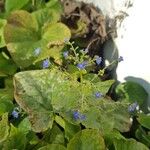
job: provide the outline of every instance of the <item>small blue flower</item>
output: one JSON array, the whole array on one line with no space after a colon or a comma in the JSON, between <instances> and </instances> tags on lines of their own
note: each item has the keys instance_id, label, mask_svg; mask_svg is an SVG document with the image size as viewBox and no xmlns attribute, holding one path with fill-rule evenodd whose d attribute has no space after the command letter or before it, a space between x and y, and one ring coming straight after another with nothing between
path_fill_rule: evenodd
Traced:
<instances>
[{"instance_id":1,"label":"small blue flower","mask_svg":"<svg viewBox=\"0 0 150 150\"><path fill-rule=\"evenodd\" d=\"M80 118L80 113L78 111L74 111L73 113L73 117L76 121L77 120Z\"/></svg>"},{"instance_id":2,"label":"small blue flower","mask_svg":"<svg viewBox=\"0 0 150 150\"><path fill-rule=\"evenodd\" d=\"M34 55L37 56L40 54L41 50L41 48L39 47L34 50Z\"/></svg>"},{"instance_id":3,"label":"small blue flower","mask_svg":"<svg viewBox=\"0 0 150 150\"><path fill-rule=\"evenodd\" d=\"M83 114L79 113L79 111L74 111L73 114L73 118L76 120L85 120L86 118L87 117Z\"/></svg>"},{"instance_id":4,"label":"small blue flower","mask_svg":"<svg viewBox=\"0 0 150 150\"><path fill-rule=\"evenodd\" d=\"M79 63L78 65L77 63L77 68L81 69L81 70L85 69L85 65L83 63Z\"/></svg>"},{"instance_id":5,"label":"small blue flower","mask_svg":"<svg viewBox=\"0 0 150 150\"><path fill-rule=\"evenodd\" d=\"M88 65L88 61L84 61L81 63L77 64L77 68L82 70L86 68L85 67Z\"/></svg>"},{"instance_id":6,"label":"small blue flower","mask_svg":"<svg viewBox=\"0 0 150 150\"><path fill-rule=\"evenodd\" d=\"M96 59L96 64L99 65L100 65L102 61L102 57L97 56Z\"/></svg>"},{"instance_id":7,"label":"small blue flower","mask_svg":"<svg viewBox=\"0 0 150 150\"><path fill-rule=\"evenodd\" d=\"M86 118L86 116L82 114L81 116L80 114L80 120L85 120Z\"/></svg>"},{"instance_id":8,"label":"small blue flower","mask_svg":"<svg viewBox=\"0 0 150 150\"><path fill-rule=\"evenodd\" d=\"M13 110L11 114L12 114L13 117L17 119L19 116L19 112L15 110Z\"/></svg>"},{"instance_id":9,"label":"small blue flower","mask_svg":"<svg viewBox=\"0 0 150 150\"><path fill-rule=\"evenodd\" d=\"M104 95L102 93L98 92L96 92L95 95L96 98L100 98Z\"/></svg>"},{"instance_id":10,"label":"small blue flower","mask_svg":"<svg viewBox=\"0 0 150 150\"><path fill-rule=\"evenodd\" d=\"M120 62L124 60L122 56L121 55L118 59L118 62Z\"/></svg>"},{"instance_id":11,"label":"small blue flower","mask_svg":"<svg viewBox=\"0 0 150 150\"><path fill-rule=\"evenodd\" d=\"M66 51L62 53L64 54L63 55L65 59L68 57L68 53L70 52Z\"/></svg>"},{"instance_id":12,"label":"small blue flower","mask_svg":"<svg viewBox=\"0 0 150 150\"><path fill-rule=\"evenodd\" d=\"M133 112L137 109L139 108L139 106L137 102L135 102L128 107L128 112L132 113Z\"/></svg>"},{"instance_id":13,"label":"small blue flower","mask_svg":"<svg viewBox=\"0 0 150 150\"><path fill-rule=\"evenodd\" d=\"M50 65L49 59L47 59L43 61L43 69L48 68Z\"/></svg>"}]
</instances>

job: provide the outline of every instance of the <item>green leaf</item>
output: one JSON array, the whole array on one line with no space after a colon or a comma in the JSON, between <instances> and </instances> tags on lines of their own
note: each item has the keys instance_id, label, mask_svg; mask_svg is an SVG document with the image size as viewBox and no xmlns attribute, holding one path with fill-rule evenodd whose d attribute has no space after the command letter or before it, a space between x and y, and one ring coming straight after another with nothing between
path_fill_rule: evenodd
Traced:
<instances>
[{"instance_id":1,"label":"green leaf","mask_svg":"<svg viewBox=\"0 0 150 150\"><path fill-rule=\"evenodd\" d=\"M136 101L140 106L144 104L147 100L148 96L148 94L144 88L142 86L135 82L129 81L126 82L121 84L120 83L116 89L116 93L123 99L125 99L129 102L132 103Z\"/></svg>"},{"instance_id":2,"label":"green leaf","mask_svg":"<svg viewBox=\"0 0 150 150\"><path fill-rule=\"evenodd\" d=\"M8 121L8 113L5 113L5 115L4 113L0 122L0 143L6 140L9 134L9 130Z\"/></svg>"},{"instance_id":3,"label":"green leaf","mask_svg":"<svg viewBox=\"0 0 150 150\"><path fill-rule=\"evenodd\" d=\"M5 113L7 112L11 112L12 111L14 107L13 104L11 100L3 99L0 98L0 116Z\"/></svg>"},{"instance_id":4,"label":"green leaf","mask_svg":"<svg viewBox=\"0 0 150 150\"><path fill-rule=\"evenodd\" d=\"M15 75L14 79L15 89L15 98L17 102L29 115L32 126L34 131L39 132L47 130L50 127L52 127L53 121L53 110L58 112L67 108L68 109L76 107L77 103L76 98L77 100L78 94L80 89L76 89L76 83L74 82L69 82L66 75L55 69L53 69L53 71L46 70L32 71L21 72ZM72 92L72 88L76 90L78 92ZM61 99L65 96L65 100Z\"/></svg>"},{"instance_id":5,"label":"green leaf","mask_svg":"<svg viewBox=\"0 0 150 150\"><path fill-rule=\"evenodd\" d=\"M3 73L3 76L12 75L16 72L17 68L13 61L10 59L6 59L2 53L0 53L0 77Z\"/></svg>"},{"instance_id":6,"label":"green leaf","mask_svg":"<svg viewBox=\"0 0 150 150\"><path fill-rule=\"evenodd\" d=\"M127 140L114 140L114 144L115 150L149 150L149 148L145 146L145 145L141 143L136 141L137 140L131 139Z\"/></svg>"},{"instance_id":7,"label":"green leaf","mask_svg":"<svg viewBox=\"0 0 150 150\"><path fill-rule=\"evenodd\" d=\"M56 122L63 128L65 132L65 136L68 140L69 141L74 135L75 134L81 130L81 129L80 125L75 125L65 120L59 116L56 116L55 119Z\"/></svg>"},{"instance_id":8,"label":"green leaf","mask_svg":"<svg viewBox=\"0 0 150 150\"><path fill-rule=\"evenodd\" d=\"M6 25L7 21L5 19L1 19L0 17L0 48L5 46L7 44L5 44L3 32L4 32L4 26Z\"/></svg>"},{"instance_id":9,"label":"green leaf","mask_svg":"<svg viewBox=\"0 0 150 150\"><path fill-rule=\"evenodd\" d=\"M115 81L113 80L108 80L104 81L100 81L96 83L95 82L95 86L98 88L96 89L99 89L101 93L106 94L107 93L111 86Z\"/></svg>"},{"instance_id":10,"label":"green leaf","mask_svg":"<svg viewBox=\"0 0 150 150\"><path fill-rule=\"evenodd\" d=\"M11 124L11 128L9 137L7 137L7 139L3 142L2 147L3 145L3 150L13 150L11 149L25 150L26 144L27 143L26 134L21 131L20 131L12 125Z\"/></svg>"},{"instance_id":11,"label":"green leaf","mask_svg":"<svg viewBox=\"0 0 150 150\"><path fill-rule=\"evenodd\" d=\"M5 10L8 12L15 10L20 9L26 5L29 1L30 0L13 0L13 3L12 0L6 0L5 3Z\"/></svg>"},{"instance_id":12,"label":"green leaf","mask_svg":"<svg viewBox=\"0 0 150 150\"><path fill-rule=\"evenodd\" d=\"M150 130L150 114L139 114L137 119L140 124L144 127Z\"/></svg>"},{"instance_id":13,"label":"green leaf","mask_svg":"<svg viewBox=\"0 0 150 150\"><path fill-rule=\"evenodd\" d=\"M74 137L70 140L68 145L67 146L67 150L104 150L106 149L103 137L102 136L98 130L90 129L87 129L83 130L74 135Z\"/></svg>"},{"instance_id":14,"label":"green leaf","mask_svg":"<svg viewBox=\"0 0 150 150\"><path fill-rule=\"evenodd\" d=\"M18 129L26 134L27 133L30 131L31 131L31 125L29 121L28 117L24 118L20 123L19 122Z\"/></svg>"},{"instance_id":15,"label":"green leaf","mask_svg":"<svg viewBox=\"0 0 150 150\"><path fill-rule=\"evenodd\" d=\"M141 126L136 130L135 135L138 140L143 143L149 147L150 147L150 134L148 133L146 133L146 132Z\"/></svg>"},{"instance_id":16,"label":"green leaf","mask_svg":"<svg viewBox=\"0 0 150 150\"><path fill-rule=\"evenodd\" d=\"M8 101L12 101L14 97L13 84L12 78L5 78L5 87L2 89L0 89L0 100L3 104L6 103L4 104L8 103L7 104L9 103L8 107L9 106L10 106L12 102L8 102ZM6 102L7 103L4 102L5 100Z\"/></svg>"},{"instance_id":17,"label":"green leaf","mask_svg":"<svg viewBox=\"0 0 150 150\"><path fill-rule=\"evenodd\" d=\"M38 149L39 150L67 150L64 146L57 144L51 144L46 146L45 146Z\"/></svg>"},{"instance_id":18,"label":"green leaf","mask_svg":"<svg viewBox=\"0 0 150 150\"><path fill-rule=\"evenodd\" d=\"M35 17L38 23L39 31L41 27L44 26L49 23L57 23L60 19L61 15L60 12L53 8L43 8L45 9L41 9L33 12L32 15L34 17Z\"/></svg>"},{"instance_id":19,"label":"green leaf","mask_svg":"<svg viewBox=\"0 0 150 150\"><path fill-rule=\"evenodd\" d=\"M62 144L63 145L65 143L64 134L62 130L55 124L54 124L52 129L47 130L44 134L43 132L44 136L43 137L43 141L44 141L51 144Z\"/></svg>"},{"instance_id":20,"label":"green leaf","mask_svg":"<svg viewBox=\"0 0 150 150\"><path fill-rule=\"evenodd\" d=\"M13 59L18 66L24 68L29 66L33 63L40 61L48 57L52 57L57 60L60 59L60 52L62 49L64 45L64 40L66 37L70 39L71 35L70 31L67 26L61 23L51 23L56 21L53 20L54 14L53 9L52 11L48 13L50 15L51 13L51 15L49 20L48 17L47 12L44 10L40 10L43 11L38 13L38 12L34 15L22 10L20 10L12 13L8 19L8 22L5 27L4 31L4 35L7 46L8 49ZM38 49L37 48L41 49L40 53L37 57L35 54L35 49ZM41 26L43 20L46 24L43 22L43 26Z\"/></svg>"},{"instance_id":21,"label":"green leaf","mask_svg":"<svg viewBox=\"0 0 150 150\"><path fill-rule=\"evenodd\" d=\"M90 106L90 108L84 113L86 117L86 119L81 123L87 128L91 128L100 129L104 134L108 133L114 129L116 129L122 132L126 132L130 130L131 124L132 124L130 120L130 116L127 110L128 108L128 104L124 103L117 102L113 102L106 100L101 100L97 106L98 107L92 106L94 107Z\"/></svg>"}]
</instances>

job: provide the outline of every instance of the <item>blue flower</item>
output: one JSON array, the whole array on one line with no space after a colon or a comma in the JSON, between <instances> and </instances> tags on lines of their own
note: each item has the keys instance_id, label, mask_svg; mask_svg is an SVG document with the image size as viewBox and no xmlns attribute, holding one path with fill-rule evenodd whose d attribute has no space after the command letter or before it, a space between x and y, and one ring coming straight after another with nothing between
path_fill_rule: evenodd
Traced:
<instances>
[{"instance_id":1,"label":"blue flower","mask_svg":"<svg viewBox=\"0 0 150 150\"><path fill-rule=\"evenodd\" d=\"M17 119L19 116L19 112L15 110L13 110L11 114L12 114L13 117Z\"/></svg>"},{"instance_id":2,"label":"blue flower","mask_svg":"<svg viewBox=\"0 0 150 150\"><path fill-rule=\"evenodd\" d=\"M98 92L96 92L95 95L96 98L100 98L104 95L102 93Z\"/></svg>"},{"instance_id":3,"label":"blue flower","mask_svg":"<svg viewBox=\"0 0 150 150\"><path fill-rule=\"evenodd\" d=\"M86 118L87 117L83 114L79 113L79 111L74 111L73 114L73 118L76 120L85 120Z\"/></svg>"},{"instance_id":4,"label":"blue flower","mask_svg":"<svg viewBox=\"0 0 150 150\"><path fill-rule=\"evenodd\" d=\"M86 68L85 67L89 64L88 63L87 61L83 61L82 63L77 64L77 68L82 70Z\"/></svg>"},{"instance_id":5,"label":"blue flower","mask_svg":"<svg viewBox=\"0 0 150 150\"><path fill-rule=\"evenodd\" d=\"M39 47L34 50L34 55L37 56L40 54L41 50L41 48Z\"/></svg>"},{"instance_id":6,"label":"blue flower","mask_svg":"<svg viewBox=\"0 0 150 150\"><path fill-rule=\"evenodd\" d=\"M96 56L96 64L99 65L100 65L102 61L102 57Z\"/></svg>"},{"instance_id":7,"label":"blue flower","mask_svg":"<svg viewBox=\"0 0 150 150\"><path fill-rule=\"evenodd\" d=\"M77 120L80 118L80 113L78 111L74 111L73 113L73 117L76 121Z\"/></svg>"},{"instance_id":8,"label":"blue flower","mask_svg":"<svg viewBox=\"0 0 150 150\"><path fill-rule=\"evenodd\" d=\"M139 108L139 106L137 102L135 102L128 107L128 112L132 113L133 112L137 109Z\"/></svg>"},{"instance_id":9,"label":"blue flower","mask_svg":"<svg viewBox=\"0 0 150 150\"><path fill-rule=\"evenodd\" d=\"M82 114L81 113L80 118L81 120L85 120L86 118L86 116Z\"/></svg>"},{"instance_id":10,"label":"blue flower","mask_svg":"<svg viewBox=\"0 0 150 150\"><path fill-rule=\"evenodd\" d=\"M118 62L120 62L124 60L122 56L121 55L118 59Z\"/></svg>"},{"instance_id":11,"label":"blue flower","mask_svg":"<svg viewBox=\"0 0 150 150\"><path fill-rule=\"evenodd\" d=\"M49 59L47 59L43 61L43 69L48 68L50 65Z\"/></svg>"},{"instance_id":12,"label":"blue flower","mask_svg":"<svg viewBox=\"0 0 150 150\"><path fill-rule=\"evenodd\" d=\"M66 51L62 53L64 54L63 55L65 59L68 57L68 53L70 52Z\"/></svg>"}]
</instances>

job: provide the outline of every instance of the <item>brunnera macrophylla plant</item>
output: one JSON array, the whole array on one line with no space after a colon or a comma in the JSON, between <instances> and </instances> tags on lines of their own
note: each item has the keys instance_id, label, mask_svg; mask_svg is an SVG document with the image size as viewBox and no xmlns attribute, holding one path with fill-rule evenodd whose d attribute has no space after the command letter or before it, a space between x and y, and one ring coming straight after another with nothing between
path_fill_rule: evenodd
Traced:
<instances>
[{"instance_id":1,"label":"brunnera macrophylla plant","mask_svg":"<svg viewBox=\"0 0 150 150\"><path fill-rule=\"evenodd\" d=\"M70 29L60 21L62 9L59 1L55 0L46 1L34 0L29 8L31 1L27 0L14 0L14 4L10 0L6 0L5 8L6 12L0 20L1 29L0 30L0 117L0 149L5 150L10 150L14 149L21 150L43 150L47 149L74 150L104 150L109 149L122 150L147 150L150 145L149 139L150 119L149 115L143 109L144 101L147 96L144 90L137 85L127 82L123 84L119 84L116 89L118 100L114 101L107 94L110 88L114 84L114 80L101 81L100 79L104 74L106 69L124 60L122 56L107 66L103 67L101 65L104 60L99 56L90 57L88 48L83 49L77 46L76 43L70 40L71 36ZM134 121L138 122L133 135ZM93 73L96 67L100 68L97 73ZM130 138L127 138L126 133L131 134Z\"/></svg>"},{"instance_id":2,"label":"brunnera macrophylla plant","mask_svg":"<svg viewBox=\"0 0 150 150\"><path fill-rule=\"evenodd\" d=\"M67 138L67 149L76 149L76 145L78 144L82 147L77 139L78 138L84 139L83 144L83 149L87 148L85 144L91 140L89 133L95 135L93 139L97 140L96 136L99 135L100 137L99 144L97 144L93 141L92 146L93 144L94 149L106 149L108 143L104 141L109 139L114 145L116 141L115 137L110 138L109 136L115 131L116 134L120 134L119 132L127 132L130 130L132 123L132 115L136 113L138 107L137 103L130 105L126 102L115 102L107 97L106 94L111 86L114 82L113 80L101 81L99 78L108 66L99 71L98 74L91 74L87 68L94 65L99 65L103 61L101 57L97 56L91 58L87 55L88 51L87 49L83 50L79 50L79 48L73 46L74 42L64 41L68 49L62 52L62 58L64 61L66 68L56 65L52 61L49 57L42 61L43 70L28 71L17 73L14 77L14 83L15 99L19 106L23 109L26 114L28 119L31 126L30 130L31 130L37 133L44 133L48 130L53 130L54 126L58 125L63 129L62 132L66 135L62 138ZM13 110L12 114L15 119L19 116ZM119 62L124 58L120 57L118 60L114 60L113 64ZM68 69L70 65L74 66L74 67L71 73ZM40 48L35 49L35 53L39 52ZM121 135L119 140L126 140ZM89 75L90 77L86 79L86 75ZM65 126L69 125L69 127Z\"/></svg>"}]
</instances>

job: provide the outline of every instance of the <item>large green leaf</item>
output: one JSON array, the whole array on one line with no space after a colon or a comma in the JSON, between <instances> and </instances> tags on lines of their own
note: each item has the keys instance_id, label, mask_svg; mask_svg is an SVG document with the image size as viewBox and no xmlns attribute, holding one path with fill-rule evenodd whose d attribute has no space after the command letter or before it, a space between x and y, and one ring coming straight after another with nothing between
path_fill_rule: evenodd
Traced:
<instances>
[{"instance_id":1,"label":"large green leaf","mask_svg":"<svg viewBox=\"0 0 150 150\"><path fill-rule=\"evenodd\" d=\"M61 23L54 23L54 14L53 9L47 14L47 12L43 9L41 13L36 12L33 14L31 14L25 11L21 10L13 12L8 19L8 22L5 27L4 31L4 35L7 46L8 49L13 59L19 67L23 67L21 68L27 67L33 63L39 61L48 57L52 57L56 59L56 60L60 58L60 52L64 45L64 39L66 38L70 38L71 35L69 30L68 27ZM41 50L38 56L36 54L35 56L35 51L38 47ZM51 46L50 42L54 43ZM50 19L47 19L49 15ZM59 43L60 41L60 44L56 44Z\"/></svg>"},{"instance_id":2,"label":"large green leaf","mask_svg":"<svg viewBox=\"0 0 150 150\"><path fill-rule=\"evenodd\" d=\"M67 76L59 71L58 71L54 69L53 71L46 70L32 71L23 72L16 74L14 79L15 87L15 96L16 100L21 107L30 115L30 118L34 131L39 132L47 129L52 126L53 118L53 110L58 112L64 109L69 108L67 109L74 108L77 104L77 97L79 90L75 88L74 82L68 82ZM72 92L72 88L73 88L77 91L76 92ZM61 98L64 97L64 99Z\"/></svg>"},{"instance_id":3,"label":"large green leaf","mask_svg":"<svg viewBox=\"0 0 150 150\"><path fill-rule=\"evenodd\" d=\"M2 117L1 121L0 122L0 143L4 141L5 139L6 141L7 136L8 138L9 132L8 119L8 113L5 113Z\"/></svg>"},{"instance_id":4,"label":"large green leaf","mask_svg":"<svg viewBox=\"0 0 150 150\"><path fill-rule=\"evenodd\" d=\"M115 140L114 143L115 150L149 150L149 148L145 146L145 145L141 143L136 141L137 140L131 139L127 140Z\"/></svg>"},{"instance_id":5,"label":"large green leaf","mask_svg":"<svg viewBox=\"0 0 150 150\"><path fill-rule=\"evenodd\" d=\"M104 150L106 149L103 137L102 136L98 130L88 129L84 129L86 130L83 130L74 135L74 136L70 141L67 147L67 150Z\"/></svg>"},{"instance_id":6,"label":"large green leaf","mask_svg":"<svg viewBox=\"0 0 150 150\"><path fill-rule=\"evenodd\" d=\"M1 19L0 17L0 48L5 46L4 35L3 34L5 24L6 26L7 21L5 19Z\"/></svg>"},{"instance_id":7,"label":"large green leaf","mask_svg":"<svg viewBox=\"0 0 150 150\"><path fill-rule=\"evenodd\" d=\"M138 117L138 119L137 119L142 126L150 130L150 114L139 114Z\"/></svg>"},{"instance_id":8,"label":"large green leaf","mask_svg":"<svg viewBox=\"0 0 150 150\"><path fill-rule=\"evenodd\" d=\"M12 0L6 0L5 3L5 10L8 12L15 10L20 9L24 6L30 1L28 0L13 0L13 3Z\"/></svg>"},{"instance_id":9,"label":"large green leaf","mask_svg":"<svg viewBox=\"0 0 150 150\"><path fill-rule=\"evenodd\" d=\"M145 103L146 103L148 97L148 93L146 91L142 86L135 82L129 81L126 82L118 85L116 89L117 94L123 99L125 99L131 103L136 102L134 101L139 102L137 103L141 106Z\"/></svg>"}]
</instances>

